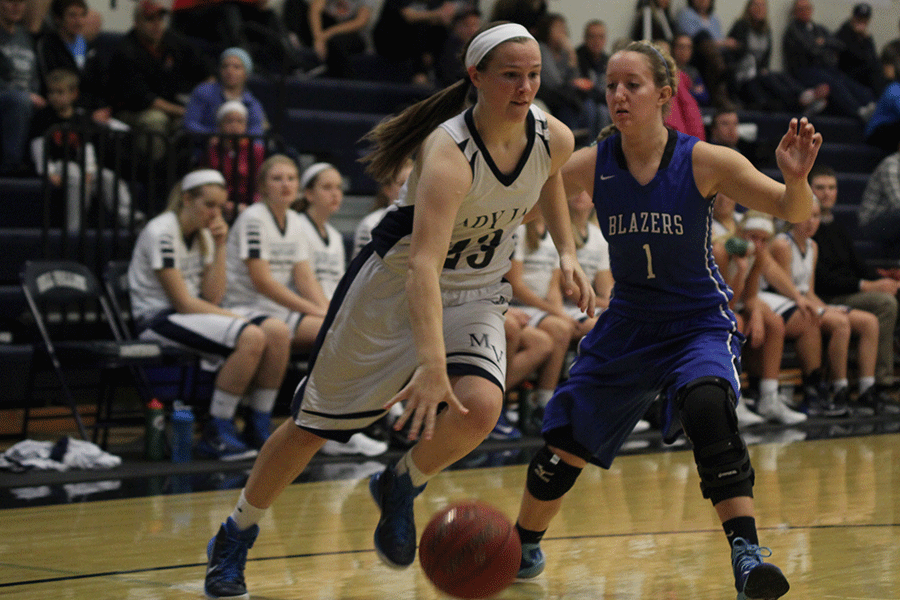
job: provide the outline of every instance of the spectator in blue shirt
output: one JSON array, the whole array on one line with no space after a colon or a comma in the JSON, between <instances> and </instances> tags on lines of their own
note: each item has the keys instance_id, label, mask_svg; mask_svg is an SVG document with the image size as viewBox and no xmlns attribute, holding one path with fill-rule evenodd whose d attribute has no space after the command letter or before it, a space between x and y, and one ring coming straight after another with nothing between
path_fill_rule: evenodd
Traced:
<instances>
[{"instance_id":1,"label":"spectator in blue shirt","mask_svg":"<svg viewBox=\"0 0 900 600\"><path fill-rule=\"evenodd\" d=\"M222 52L219 63L219 75L217 81L203 82L193 90L185 109L184 126L189 133L202 134L212 134L218 130L217 111L226 101L237 100L243 103L247 109L247 134L252 135L262 135L268 127L267 119L260 101L247 89L247 80L253 69L253 62L248 52L239 47L231 47Z\"/></svg>"}]
</instances>

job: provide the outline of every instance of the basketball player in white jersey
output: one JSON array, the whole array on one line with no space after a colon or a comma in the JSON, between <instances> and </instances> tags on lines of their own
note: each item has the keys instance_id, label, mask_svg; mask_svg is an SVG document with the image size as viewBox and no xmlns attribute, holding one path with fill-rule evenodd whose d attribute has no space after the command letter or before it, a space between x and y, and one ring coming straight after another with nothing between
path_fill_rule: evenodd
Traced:
<instances>
[{"instance_id":1,"label":"basketball player in white jersey","mask_svg":"<svg viewBox=\"0 0 900 600\"><path fill-rule=\"evenodd\" d=\"M313 273L300 215L290 207L296 200L299 188L299 176L296 164L290 157L275 154L262 163L258 176L258 189L261 200L244 209L235 221L228 236L227 255L227 289L222 306L249 319L271 317L285 322L291 337L292 348L308 352L315 340L327 312L328 301ZM259 422L259 435L252 440L252 447L260 448L270 433L271 414L275 400L274 396L268 404L252 408L254 420Z\"/></svg>"},{"instance_id":2,"label":"basketball player in white jersey","mask_svg":"<svg viewBox=\"0 0 900 600\"><path fill-rule=\"evenodd\" d=\"M210 417L197 451L222 460L237 460L257 454L237 434L233 420L239 402L248 391L251 415L273 404L285 373L289 352L289 335L284 322L263 317L251 320L219 306L226 288L226 242L228 229L221 212L227 197L224 178L217 170L205 169L188 173L171 193L168 210L150 221L139 235L128 272L132 309L140 337L193 350L207 359L220 364L210 408ZM267 418L259 422L251 416L244 436L254 438L268 423Z\"/></svg>"},{"instance_id":3,"label":"basketball player in white jersey","mask_svg":"<svg viewBox=\"0 0 900 600\"><path fill-rule=\"evenodd\" d=\"M582 309L594 313L594 294L576 259L560 170L574 148L573 134L561 123L531 104L540 84L541 61L538 44L523 26L497 23L473 37L464 54L467 77L377 126L370 134L369 173L380 182L395 174L407 158L414 156L415 164L404 194L374 229L372 242L353 260L333 299L311 363L310 373L296 392L292 419L277 429L263 448L233 513L209 542L205 592L211 598L247 598L244 572L247 550L257 538L259 520L288 484L295 480L327 439L345 440L385 414L394 403L404 402L404 411L395 428L411 421L409 437L419 442L400 459L372 478L369 487L382 512L374 542L379 557L391 567L406 568L414 561L417 540L412 502L432 477L476 448L495 426L502 404L506 365L504 316L511 288L503 281L513 249L513 231L537 203L557 245L566 292L579 299ZM477 92L476 105L464 111L472 86Z\"/></svg>"},{"instance_id":4,"label":"basketball player in white jersey","mask_svg":"<svg viewBox=\"0 0 900 600\"><path fill-rule=\"evenodd\" d=\"M339 171L330 163L320 162L312 165L305 170L300 180L301 197L297 204L301 219L300 224L303 236L308 246L314 273L327 298L331 299L344 273L346 264L346 254L342 234L328 221L340 208L343 198L343 179Z\"/></svg>"}]
</instances>

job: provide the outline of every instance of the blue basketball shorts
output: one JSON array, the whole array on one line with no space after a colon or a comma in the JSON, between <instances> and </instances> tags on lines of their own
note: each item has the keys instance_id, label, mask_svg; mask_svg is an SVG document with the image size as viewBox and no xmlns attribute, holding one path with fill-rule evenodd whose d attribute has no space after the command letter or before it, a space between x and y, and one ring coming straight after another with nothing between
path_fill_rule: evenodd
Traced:
<instances>
[{"instance_id":1,"label":"blue basketball shorts","mask_svg":"<svg viewBox=\"0 0 900 600\"><path fill-rule=\"evenodd\" d=\"M571 452L608 469L622 445L657 397L663 401L662 426L665 442L672 443L682 431L674 403L677 392L690 382L702 377L718 377L730 382L737 398L740 388L740 349L744 338L738 329L732 312L724 307L718 311L698 314L681 320L649 323L634 320L609 311L602 313L596 325L581 341L577 358L570 371L570 378L560 385L544 411L543 434L548 443Z\"/></svg>"}]
</instances>

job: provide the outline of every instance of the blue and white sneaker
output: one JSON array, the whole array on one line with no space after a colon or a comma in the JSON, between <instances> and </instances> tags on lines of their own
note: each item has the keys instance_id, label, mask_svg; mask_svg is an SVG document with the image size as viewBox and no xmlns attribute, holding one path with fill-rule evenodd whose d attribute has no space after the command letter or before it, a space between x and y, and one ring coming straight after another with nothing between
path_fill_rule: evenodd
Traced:
<instances>
[{"instance_id":1,"label":"blue and white sneaker","mask_svg":"<svg viewBox=\"0 0 900 600\"><path fill-rule=\"evenodd\" d=\"M249 599L244 577L248 549L252 547L259 532L257 524L244 531L240 531L232 518L228 517L217 533L210 541L207 548L208 562L205 579L204 590L207 597L212 600L228 599L233 600Z\"/></svg>"},{"instance_id":2,"label":"blue and white sneaker","mask_svg":"<svg viewBox=\"0 0 900 600\"><path fill-rule=\"evenodd\" d=\"M520 565L520 569L517 575L518 579L530 579L536 577L543 572L545 565L545 558L539 543L522 543L522 556Z\"/></svg>"},{"instance_id":3,"label":"blue and white sneaker","mask_svg":"<svg viewBox=\"0 0 900 600\"><path fill-rule=\"evenodd\" d=\"M223 461L235 461L253 458L258 454L257 450L248 447L238 436L234 422L230 419L211 418L205 425L201 439L196 446L198 454Z\"/></svg>"},{"instance_id":4,"label":"blue and white sneaker","mask_svg":"<svg viewBox=\"0 0 900 600\"><path fill-rule=\"evenodd\" d=\"M505 414L502 411L495 426L488 436L489 439L500 440L512 440L521 439L522 435L521 431L509 423Z\"/></svg>"},{"instance_id":5,"label":"blue and white sneaker","mask_svg":"<svg viewBox=\"0 0 900 600\"><path fill-rule=\"evenodd\" d=\"M390 463L383 471L372 476L369 483L370 493L381 510L381 516L374 533L374 544L377 555L387 566L397 569L404 569L414 562L417 541L413 507L414 499L424 490L425 486L413 487L409 474L397 475L394 463Z\"/></svg>"},{"instance_id":6,"label":"blue and white sneaker","mask_svg":"<svg viewBox=\"0 0 900 600\"><path fill-rule=\"evenodd\" d=\"M272 422L270 413L257 411L250 408L247 413L245 427L243 433L243 440L248 448L259 450L265 443L271 433Z\"/></svg>"},{"instance_id":7,"label":"blue and white sneaker","mask_svg":"<svg viewBox=\"0 0 900 600\"><path fill-rule=\"evenodd\" d=\"M771 549L752 544L739 537L732 541L732 560L735 579L735 585L738 592L736 600L775 600L786 594L790 587L786 578L778 567L763 561L764 557L770 557L772 553Z\"/></svg>"}]
</instances>

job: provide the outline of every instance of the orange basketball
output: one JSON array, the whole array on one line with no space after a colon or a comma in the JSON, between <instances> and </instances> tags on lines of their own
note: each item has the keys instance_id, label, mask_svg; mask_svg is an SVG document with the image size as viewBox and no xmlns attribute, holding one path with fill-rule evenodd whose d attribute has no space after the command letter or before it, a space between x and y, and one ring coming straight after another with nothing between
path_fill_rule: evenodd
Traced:
<instances>
[{"instance_id":1,"label":"orange basketball","mask_svg":"<svg viewBox=\"0 0 900 600\"><path fill-rule=\"evenodd\" d=\"M469 500L452 504L435 513L423 531L419 547L419 559L424 572L438 589L449 595L466 599L479 599L491 597L504 589L512 583L519 571L521 559L521 544L513 523L501 512L489 504L476 500Z\"/></svg>"}]
</instances>

